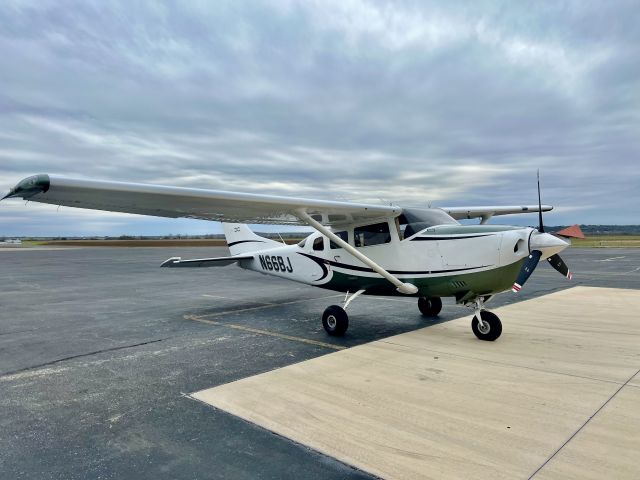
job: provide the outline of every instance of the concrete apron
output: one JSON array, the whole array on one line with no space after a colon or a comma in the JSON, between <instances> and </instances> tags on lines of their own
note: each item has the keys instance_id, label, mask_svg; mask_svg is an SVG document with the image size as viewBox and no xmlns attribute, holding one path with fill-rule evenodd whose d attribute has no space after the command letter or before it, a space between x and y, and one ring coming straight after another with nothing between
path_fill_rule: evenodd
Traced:
<instances>
[{"instance_id":1,"label":"concrete apron","mask_svg":"<svg viewBox=\"0 0 640 480\"><path fill-rule=\"evenodd\" d=\"M479 342L470 330L470 316L327 355L267 373L192 394L194 398L231 413L368 472L386 478L414 479L419 478L640 478L640 319L640 290L577 287L494 310L503 319L503 336L495 342ZM354 315L352 321L366 322Z\"/></svg>"}]
</instances>

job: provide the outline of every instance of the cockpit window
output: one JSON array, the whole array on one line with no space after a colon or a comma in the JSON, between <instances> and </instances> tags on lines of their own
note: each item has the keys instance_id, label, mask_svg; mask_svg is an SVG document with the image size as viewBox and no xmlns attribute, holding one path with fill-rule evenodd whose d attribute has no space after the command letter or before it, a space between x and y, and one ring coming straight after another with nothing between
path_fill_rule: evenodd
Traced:
<instances>
[{"instance_id":1,"label":"cockpit window","mask_svg":"<svg viewBox=\"0 0 640 480\"><path fill-rule=\"evenodd\" d=\"M354 228L354 236L355 246L359 247L375 245L391 242L390 232L388 222L380 223L364 226Z\"/></svg>"},{"instance_id":2,"label":"cockpit window","mask_svg":"<svg viewBox=\"0 0 640 480\"><path fill-rule=\"evenodd\" d=\"M438 225L455 224L460 224L443 210L435 208L433 209L419 209L403 209L403 213L397 218L400 231L400 236L403 240L426 228Z\"/></svg>"},{"instance_id":3,"label":"cockpit window","mask_svg":"<svg viewBox=\"0 0 640 480\"><path fill-rule=\"evenodd\" d=\"M346 231L342 231L338 232L335 232L335 235L342 239L343 241L348 243L348 232ZM339 245L332 241L330 241L330 249L336 249L343 248L339 246Z\"/></svg>"},{"instance_id":4,"label":"cockpit window","mask_svg":"<svg viewBox=\"0 0 640 480\"><path fill-rule=\"evenodd\" d=\"M324 246L323 237L318 237L314 240L313 245L313 250L316 251L320 251L324 250Z\"/></svg>"}]
</instances>

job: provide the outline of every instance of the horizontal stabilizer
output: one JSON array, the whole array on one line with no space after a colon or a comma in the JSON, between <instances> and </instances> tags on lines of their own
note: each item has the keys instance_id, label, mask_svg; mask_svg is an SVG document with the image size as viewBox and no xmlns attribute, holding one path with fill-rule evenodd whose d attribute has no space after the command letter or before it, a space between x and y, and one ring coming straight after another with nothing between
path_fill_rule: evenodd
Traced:
<instances>
[{"instance_id":1,"label":"horizontal stabilizer","mask_svg":"<svg viewBox=\"0 0 640 480\"><path fill-rule=\"evenodd\" d=\"M240 256L220 257L182 260L181 257L172 257L162 263L161 267L176 268L194 268L217 267L226 266L234 263L240 260L248 259L252 259L254 255L238 255Z\"/></svg>"}]
</instances>

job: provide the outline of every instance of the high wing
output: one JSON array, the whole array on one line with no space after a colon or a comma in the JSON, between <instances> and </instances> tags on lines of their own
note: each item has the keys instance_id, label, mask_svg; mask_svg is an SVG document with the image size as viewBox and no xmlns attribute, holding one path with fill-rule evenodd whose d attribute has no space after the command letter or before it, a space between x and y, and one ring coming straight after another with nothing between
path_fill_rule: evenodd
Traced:
<instances>
[{"instance_id":1,"label":"high wing","mask_svg":"<svg viewBox=\"0 0 640 480\"><path fill-rule=\"evenodd\" d=\"M82 208L173 218L191 218L236 223L310 225L393 284L400 293L415 294L419 291L415 285L403 282L332 231L328 226L386 219L400 215L403 210L399 207L328 201L212 190L68 178L43 174L26 178L18 183L4 198L20 198L36 202ZM459 207L442 209L455 219L482 217L482 224L495 215L538 211L538 206L530 207ZM186 260L172 258L162 266L169 267L199 267L220 266L240 260L239 258L221 258ZM551 210L552 207L542 206L542 211Z\"/></svg>"},{"instance_id":2,"label":"high wing","mask_svg":"<svg viewBox=\"0 0 640 480\"><path fill-rule=\"evenodd\" d=\"M236 223L308 225L307 221L301 218L300 212L304 212L324 225L334 225L392 217L400 214L402 209L398 207L264 195L201 189L118 182L78 179L42 174L26 178L17 184L4 198L16 197L36 202L81 208L174 218L191 218Z\"/></svg>"},{"instance_id":3,"label":"high wing","mask_svg":"<svg viewBox=\"0 0 640 480\"><path fill-rule=\"evenodd\" d=\"M456 220L463 219L482 218L483 223L493 216L502 215L528 213L534 213L539 211L540 209L537 204L532 206L488 206L466 207L440 207L443 210ZM542 212L551 211L554 207L547 205L541 205Z\"/></svg>"}]
</instances>

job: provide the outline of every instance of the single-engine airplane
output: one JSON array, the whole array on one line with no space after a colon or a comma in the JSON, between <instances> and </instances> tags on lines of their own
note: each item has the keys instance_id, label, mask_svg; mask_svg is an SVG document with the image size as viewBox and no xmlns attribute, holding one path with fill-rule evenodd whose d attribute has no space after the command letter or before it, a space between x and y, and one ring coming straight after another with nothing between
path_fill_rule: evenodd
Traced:
<instances>
[{"instance_id":1,"label":"single-engine airplane","mask_svg":"<svg viewBox=\"0 0 640 480\"><path fill-rule=\"evenodd\" d=\"M584 238L577 225L555 235L544 232L541 212L552 210L551 206L541 205L538 177L538 205L437 208L410 208L221 191L129 183L77 179L41 174L21 180L3 199L16 197L35 202L74 207L163 217L204 219L222 222L231 256L191 259L169 258L161 267L217 267L236 263L243 268L335 291L346 292L344 304L328 306L322 316L322 324L328 335L343 336L349 325L346 309L360 295L404 295L418 297L419 311L426 316L437 316L442 307L441 297L454 297L457 303L473 308L472 330L478 339L491 341L498 338L502 331L501 320L484 306L495 294L510 290L519 292L541 259L547 259L551 266L570 279L572 275L558 253L569 246L569 242L559 236ZM308 225L317 231L295 245L286 245L254 234L247 224ZM539 228L486 224L493 215L539 212ZM480 225L461 225L457 219L481 218Z\"/></svg>"}]
</instances>

